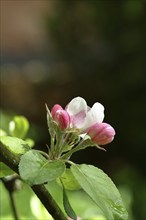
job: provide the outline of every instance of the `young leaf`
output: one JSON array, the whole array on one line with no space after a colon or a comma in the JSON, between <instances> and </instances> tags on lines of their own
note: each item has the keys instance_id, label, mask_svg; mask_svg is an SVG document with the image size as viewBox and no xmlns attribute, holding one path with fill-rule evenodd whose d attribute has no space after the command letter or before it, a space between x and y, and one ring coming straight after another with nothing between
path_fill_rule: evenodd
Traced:
<instances>
[{"instance_id":1,"label":"young leaf","mask_svg":"<svg viewBox=\"0 0 146 220\"><path fill-rule=\"evenodd\" d=\"M26 142L21 139L14 137L6 136L2 136L4 137L0 137L0 143L4 145L7 149L16 154L22 154L26 153L29 149L30 151L30 148Z\"/></svg>"},{"instance_id":2,"label":"young leaf","mask_svg":"<svg viewBox=\"0 0 146 220\"><path fill-rule=\"evenodd\" d=\"M63 202L64 208L68 216L74 220L77 220L77 217L73 209L72 208L68 199L66 191L64 186L62 182L63 190Z\"/></svg>"},{"instance_id":3,"label":"young leaf","mask_svg":"<svg viewBox=\"0 0 146 220\"><path fill-rule=\"evenodd\" d=\"M29 146L31 149L35 144L35 143L33 139L29 138L28 138L26 139L25 140L25 141Z\"/></svg>"},{"instance_id":4,"label":"young leaf","mask_svg":"<svg viewBox=\"0 0 146 220\"><path fill-rule=\"evenodd\" d=\"M10 120L9 126L9 130L11 135L14 137L23 138L21 139L25 138L26 135L28 131L29 127L29 123L27 119L23 116L15 116L13 120L11 122Z\"/></svg>"},{"instance_id":5,"label":"young leaf","mask_svg":"<svg viewBox=\"0 0 146 220\"><path fill-rule=\"evenodd\" d=\"M12 170L6 165L2 162L0 162L0 178L10 175L14 174L15 172Z\"/></svg>"},{"instance_id":6,"label":"young leaf","mask_svg":"<svg viewBox=\"0 0 146 220\"><path fill-rule=\"evenodd\" d=\"M110 178L101 170L91 165L81 164L83 165L73 165L71 166L71 170L76 179L79 183L83 189L93 200L102 211L105 216L108 220L126 220L128 217L127 211L125 209L120 195L119 192L114 184Z\"/></svg>"},{"instance_id":7,"label":"young leaf","mask_svg":"<svg viewBox=\"0 0 146 220\"><path fill-rule=\"evenodd\" d=\"M31 185L40 184L49 181L51 181L61 176L62 174L65 170L65 166L64 162L58 160L54 161L50 161L48 160L38 152L33 150L31 150L29 151L21 157L19 165L19 170L21 178L29 184Z\"/></svg>"}]
</instances>

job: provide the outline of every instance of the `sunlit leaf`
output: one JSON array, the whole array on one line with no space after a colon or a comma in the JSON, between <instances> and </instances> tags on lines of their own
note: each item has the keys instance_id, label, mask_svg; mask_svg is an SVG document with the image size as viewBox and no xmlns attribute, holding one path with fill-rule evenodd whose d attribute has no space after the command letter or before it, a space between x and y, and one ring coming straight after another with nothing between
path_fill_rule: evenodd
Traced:
<instances>
[{"instance_id":1,"label":"sunlit leaf","mask_svg":"<svg viewBox=\"0 0 146 220\"><path fill-rule=\"evenodd\" d=\"M7 136L4 136L0 138L0 143L4 145L8 150L16 154L23 154L27 152L30 148L27 143L23 140L19 138Z\"/></svg>"},{"instance_id":2,"label":"sunlit leaf","mask_svg":"<svg viewBox=\"0 0 146 220\"><path fill-rule=\"evenodd\" d=\"M46 182L54 180L62 175L65 170L65 166L64 162L58 160L52 161L47 160L47 159L38 152L33 150L31 150L29 151L21 157L20 163L19 166L19 170L21 178L29 184L32 185L36 184L40 184Z\"/></svg>"},{"instance_id":3,"label":"sunlit leaf","mask_svg":"<svg viewBox=\"0 0 146 220\"><path fill-rule=\"evenodd\" d=\"M40 201L37 197L36 195L33 195L30 200L30 202L31 210L33 214L36 218L36 219L41 220L53 220L52 216L51 216Z\"/></svg>"},{"instance_id":4,"label":"sunlit leaf","mask_svg":"<svg viewBox=\"0 0 146 220\"><path fill-rule=\"evenodd\" d=\"M5 136L8 134L2 129L0 129L0 137Z\"/></svg>"},{"instance_id":5,"label":"sunlit leaf","mask_svg":"<svg viewBox=\"0 0 146 220\"><path fill-rule=\"evenodd\" d=\"M6 165L2 162L0 162L0 178L10 175L14 174L14 171L12 170Z\"/></svg>"},{"instance_id":6,"label":"sunlit leaf","mask_svg":"<svg viewBox=\"0 0 146 220\"><path fill-rule=\"evenodd\" d=\"M79 183L83 189L93 200L102 211L105 216L108 220L126 220L128 216L123 204L120 194L118 190L110 178L101 170L91 165L81 164L83 165L75 165L75 164L71 166L71 170L76 179Z\"/></svg>"}]
</instances>

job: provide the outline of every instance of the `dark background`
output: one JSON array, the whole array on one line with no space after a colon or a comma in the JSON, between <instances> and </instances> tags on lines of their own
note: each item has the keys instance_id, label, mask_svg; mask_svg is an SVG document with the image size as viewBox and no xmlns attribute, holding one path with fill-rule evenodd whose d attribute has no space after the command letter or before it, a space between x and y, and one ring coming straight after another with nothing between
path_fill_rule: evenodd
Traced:
<instances>
[{"instance_id":1,"label":"dark background","mask_svg":"<svg viewBox=\"0 0 146 220\"><path fill-rule=\"evenodd\" d=\"M132 193L131 201L129 208L131 210L131 219L138 219L143 220L145 215L145 188L144 184L145 178L145 136L146 129L145 110L145 81L145 40L146 36L145 31L145 4L141 1L136 0L122 1L59 1L2 1L1 28L1 108L4 114L8 115L15 114L21 114L26 116L35 128L35 132L31 133L36 142L36 147L40 147L45 149L45 143L49 144L49 137L47 129L46 119L45 102L50 108L57 103L64 106L74 97L79 96L84 97L90 107L97 101L102 103L105 107L105 122L110 124L115 128L116 132L115 140L106 147L107 151L106 153L96 149L90 148L73 155L72 160L78 163L88 163L93 164L101 168L110 175L117 185L124 187Z\"/></svg>"}]
</instances>

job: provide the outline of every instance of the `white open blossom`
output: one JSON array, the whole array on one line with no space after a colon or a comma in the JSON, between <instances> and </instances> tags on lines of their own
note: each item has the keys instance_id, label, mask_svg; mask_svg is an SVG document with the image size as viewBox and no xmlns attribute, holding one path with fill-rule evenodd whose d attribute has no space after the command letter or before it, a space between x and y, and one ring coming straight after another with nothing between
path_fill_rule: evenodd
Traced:
<instances>
[{"instance_id":1,"label":"white open blossom","mask_svg":"<svg viewBox=\"0 0 146 220\"><path fill-rule=\"evenodd\" d=\"M70 126L79 129L81 129L81 131L84 131L96 123L100 123L103 121L104 117L104 106L98 102L95 103L92 107L92 108L89 107L84 99L80 97L75 97L77 98L72 99L70 103L67 105L65 109L68 113L70 117L71 122Z\"/></svg>"}]
</instances>

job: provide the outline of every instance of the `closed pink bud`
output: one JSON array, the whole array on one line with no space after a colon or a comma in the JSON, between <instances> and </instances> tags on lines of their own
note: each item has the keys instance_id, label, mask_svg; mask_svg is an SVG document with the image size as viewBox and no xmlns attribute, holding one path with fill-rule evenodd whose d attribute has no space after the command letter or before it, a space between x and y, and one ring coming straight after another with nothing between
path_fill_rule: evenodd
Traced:
<instances>
[{"instance_id":1,"label":"closed pink bud","mask_svg":"<svg viewBox=\"0 0 146 220\"><path fill-rule=\"evenodd\" d=\"M110 125L106 123L97 123L95 124L89 128L87 133L91 138L92 141L99 145L104 145L110 143L114 138L115 132L114 128Z\"/></svg>"},{"instance_id":2,"label":"closed pink bud","mask_svg":"<svg viewBox=\"0 0 146 220\"><path fill-rule=\"evenodd\" d=\"M58 123L62 131L63 130L64 130L68 128L70 123L70 118L68 113L66 112L68 111L62 110L57 110L55 114L53 119Z\"/></svg>"},{"instance_id":3,"label":"closed pink bud","mask_svg":"<svg viewBox=\"0 0 146 220\"><path fill-rule=\"evenodd\" d=\"M55 115L58 110L63 110L63 109L59 104L55 104L52 109L51 112L53 118L54 120Z\"/></svg>"}]
</instances>

